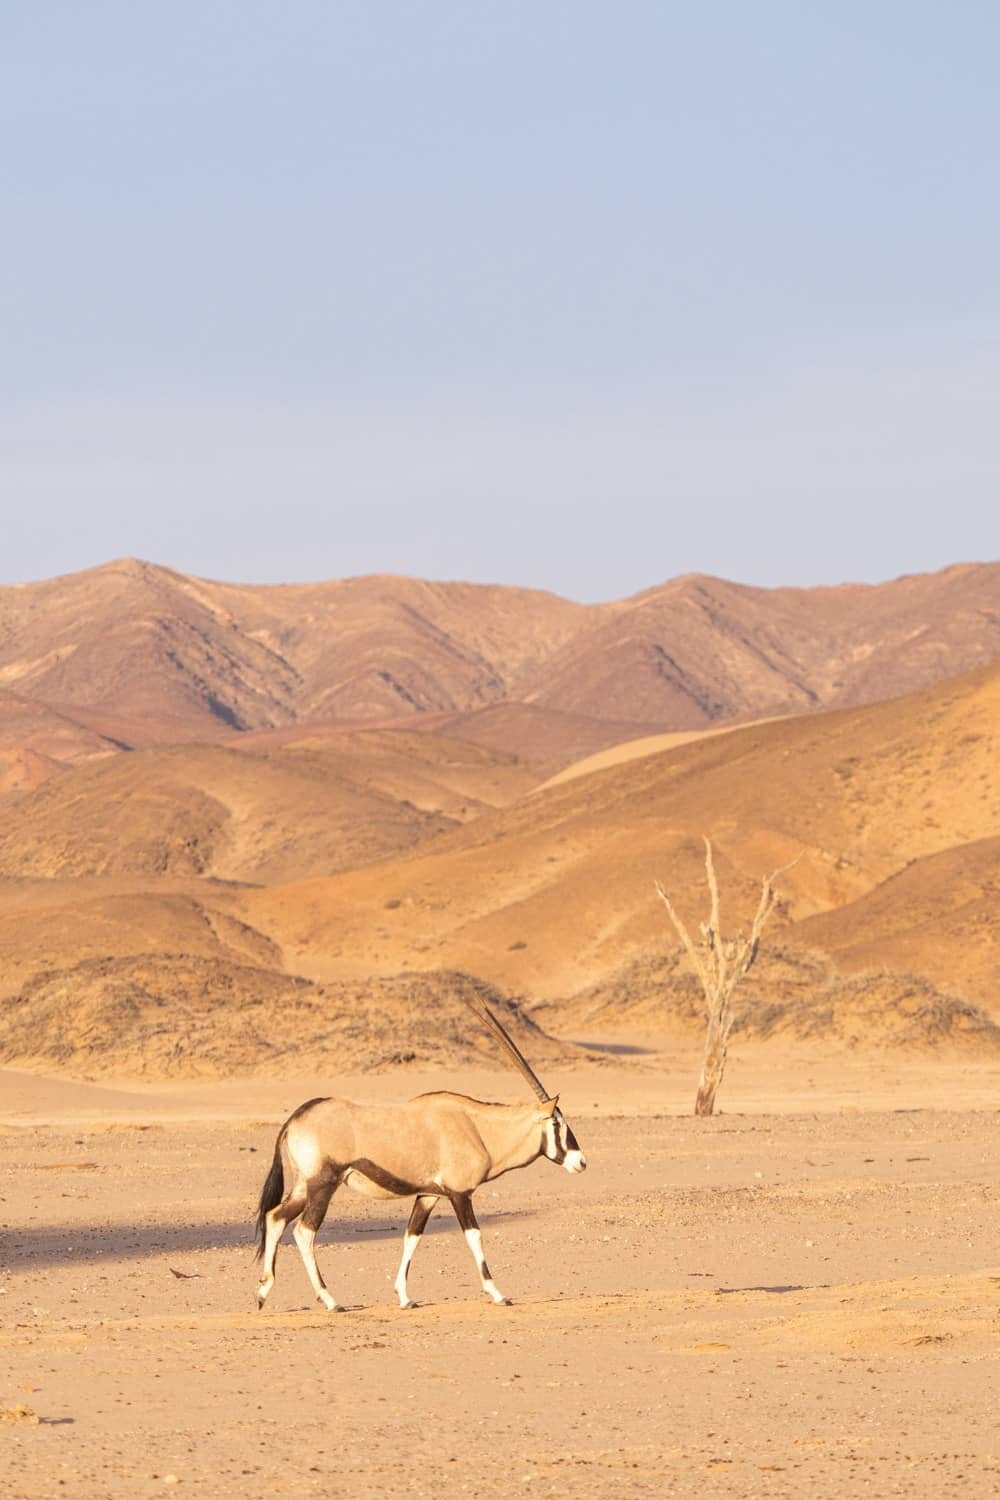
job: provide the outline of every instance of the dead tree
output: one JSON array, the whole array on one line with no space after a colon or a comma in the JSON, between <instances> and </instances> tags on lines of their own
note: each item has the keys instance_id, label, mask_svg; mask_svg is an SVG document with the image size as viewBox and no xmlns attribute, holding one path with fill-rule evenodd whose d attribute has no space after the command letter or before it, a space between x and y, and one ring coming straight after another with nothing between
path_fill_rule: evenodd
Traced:
<instances>
[{"instance_id":1,"label":"dead tree","mask_svg":"<svg viewBox=\"0 0 1000 1500\"><path fill-rule=\"evenodd\" d=\"M709 921L700 923L701 942L695 943L659 881L655 882L656 889L697 973L705 995L707 1012L706 1044L695 1104L695 1115L706 1116L714 1112L716 1094L722 1082L727 1056L729 1036L733 1021L732 998L739 982L752 966L757 956L762 930L776 902L774 884L778 877L798 862L798 858L764 878L760 900L749 936L728 940L722 938L720 928L720 903L711 842L705 837L707 880L711 902Z\"/></svg>"}]
</instances>

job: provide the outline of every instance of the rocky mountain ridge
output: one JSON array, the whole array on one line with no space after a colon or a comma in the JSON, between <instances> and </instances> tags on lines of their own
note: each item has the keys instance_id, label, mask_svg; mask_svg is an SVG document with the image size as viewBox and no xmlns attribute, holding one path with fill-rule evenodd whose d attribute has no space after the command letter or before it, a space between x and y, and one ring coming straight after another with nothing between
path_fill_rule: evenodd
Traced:
<instances>
[{"instance_id":1,"label":"rocky mountain ridge","mask_svg":"<svg viewBox=\"0 0 1000 1500\"><path fill-rule=\"evenodd\" d=\"M464 715L506 703L584 721L616 721L609 743L623 739L622 728L684 730L763 716L858 704L910 692L1000 657L1000 564L969 564L881 584L805 589L762 589L697 575L676 578L625 600L586 606L537 590L377 576L298 585L241 585L196 579L154 564L128 559L52 580L0 588L0 751L29 749L69 764L123 745L130 748L308 723L393 722L431 714Z\"/></svg>"}]
</instances>

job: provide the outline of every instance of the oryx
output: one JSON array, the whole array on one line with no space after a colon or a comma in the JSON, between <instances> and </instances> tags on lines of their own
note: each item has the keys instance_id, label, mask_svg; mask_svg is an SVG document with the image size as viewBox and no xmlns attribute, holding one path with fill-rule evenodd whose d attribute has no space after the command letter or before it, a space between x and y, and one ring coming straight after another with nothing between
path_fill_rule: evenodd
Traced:
<instances>
[{"instance_id":1,"label":"oryx","mask_svg":"<svg viewBox=\"0 0 1000 1500\"><path fill-rule=\"evenodd\" d=\"M291 1115L278 1133L272 1165L260 1196L257 1219L258 1258L263 1257L263 1272L256 1298L260 1308L273 1287L276 1251L285 1226L294 1221L293 1234L315 1294L327 1310L340 1310L317 1266L313 1245L333 1193L342 1183L371 1198L414 1197L395 1286L401 1309L415 1306L406 1292L409 1266L431 1212L441 1197L449 1199L477 1264L483 1290L497 1305L510 1302L496 1287L486 1263L471 1197L481 1184L543 1156L573 1173L583 1172L587 1162L558 1106L558 1096L550 1097L497 1017L480 1001L475 1012L489 1025L540 1101L526 1106L489 1103L451 1092L426 1093L397 1106L368 1106L330 1098L311 1099Z\"/></svg>"}]
</instances>

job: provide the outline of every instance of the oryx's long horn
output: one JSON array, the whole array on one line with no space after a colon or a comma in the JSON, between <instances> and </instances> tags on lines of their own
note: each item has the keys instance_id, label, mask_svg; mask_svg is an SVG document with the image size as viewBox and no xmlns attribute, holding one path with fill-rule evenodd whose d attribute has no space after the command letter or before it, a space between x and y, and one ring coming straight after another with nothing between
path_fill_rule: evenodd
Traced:
<instances>
[{"instance_id":1,"label":"oryx's long horn","mask_svg":"<svg viewBox=\"0 0 1000 1500\"><path fill-rule=\"evenodd\" d=\"M550 1096L504 1027L490 1009L480 1000L467 1002L477 1015L489 1026L540 1100L547 1101Z\"/></svg>"}]
</instances>

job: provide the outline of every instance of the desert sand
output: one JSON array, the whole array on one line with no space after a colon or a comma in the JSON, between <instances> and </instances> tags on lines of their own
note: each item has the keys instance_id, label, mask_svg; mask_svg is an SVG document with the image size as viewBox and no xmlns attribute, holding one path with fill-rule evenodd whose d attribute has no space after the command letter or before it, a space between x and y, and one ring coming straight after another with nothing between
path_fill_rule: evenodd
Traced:
<instances>
[{"instance_id":1,"label":"desert sand","mask_svg":"<svg viewBox=\"0 0 1000 1500\"><path fill-rule=\"evenodd\" d=\"M374 1495L984 1496L1000 1489L996 1393L1000 1376L1000 1196L995 1172L1000 1064L915 1062L887 1073L878 1063L759 1051L733 1060L722 1114L700 1122L689 1115L696 1055L688 1051L546 1070L590 1158L588 1173L574 1179L544 1161L483 1188L476 1199L490 1265L513 1307L487 1305L450 1211L435 1214L410 1273L417 1309L399 1312L391 1290L408 1206L337 1195L320 1238L320 1261L346 1312L328 1315L314 1304L294 1245L282 1246L272 1302L257 1314L250 1220L280 1119L295 1103L320 1091L378 1100L448 1085L485 1097L518 1098L514 1074L467 1070L168 1086L93 1086L11 1071L0 1076L0 1178L5 1222L0 1377L6 1494L25 1500L65 1493L88 1497Z\"/></svg>"},{"instance_id":2,"label":"desert sand","mask_svg":"<svg viewBox=\"0 0 1000 1500\"><path fill-rule=\"evenodd\" d=\"M282 590L220 585L128 560L0 594L0 1432L4 1499L128 1500L170 1492L224 1497L425 1495L939 1497L1000 1494L1000 1406L1000 994L997 565L960 567L870 588L760 591L705 578L676 579L632 599L586 608L546 594L378 577ZM475 1198L492 1272L513 1306L487 1305L450 1209L436 1211L409 1277L418 1308L400 1313L392 1289L409 1204L336 1196L318 1245L341 1314L318 1309L293 1245L283 1248L266 1312L255 1310L254 1209L281 1120L316 1094L394 1101L434 1087L517 1101L525 1088L462 1002L478 995L495 1009L562 1104L591 1162L581 1178L542 1162L485 1186ZM652 887L660 878L693 931L707 914L703 838L713 840L725 938L747 931L765 873L787 865L758 960L738 991L730 1060L715 1118L691 1117L704 1024L702 992Z\"/></svg>"}]
</instances>

